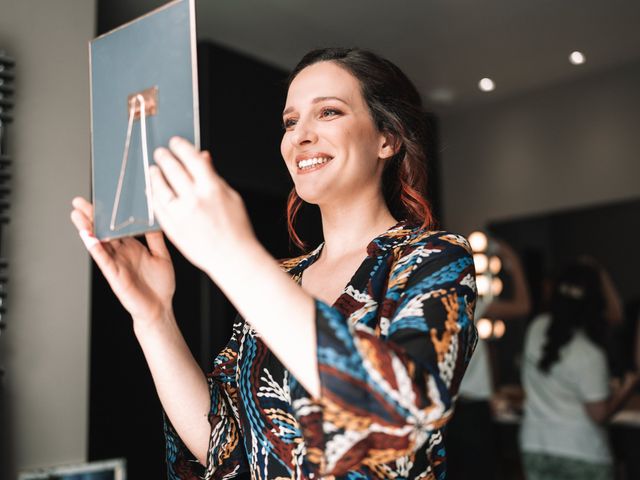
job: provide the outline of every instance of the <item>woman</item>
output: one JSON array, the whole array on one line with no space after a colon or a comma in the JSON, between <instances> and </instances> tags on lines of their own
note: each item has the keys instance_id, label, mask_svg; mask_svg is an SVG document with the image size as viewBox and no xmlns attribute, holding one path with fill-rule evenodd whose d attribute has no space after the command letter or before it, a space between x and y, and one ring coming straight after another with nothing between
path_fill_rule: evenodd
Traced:
<instances>
[{"instance_id":1,"label":"woman","mask_svg":"<svg viewBox=\"0 0 640 480\"><path fill-rule=\"evenodd\" d=\"M157 149L152 176L154 208L165 234L193 264L205 271L240 311L230 343L215 359L213 371L206 377L194 361L179 331L170 306L175 285L170 259L160 233L147 234L148 249L132 238L101 244L91 237L91 205L75 198L72 219L117 296L133 317L134 330L148 362L166 415L167 455L169 478L196 478L202 465L207 478L228 478L249 470L253 478L316 478L327 474L347 478L442 478L445 470L442 428L451 416L456 391L476 341L472 318L475 299L474 267L467 242L457 235L427 230L433 220L424 196L424 119L417 90L397 67L371 53L353 49L327 49L309 52L291 74L283 118L284 130L281 152L294 184L288 207L290 234L300 244L292 223L302 201L319 205L325 242L302 257L276 262L255 239L240 196L215 173L208 154L177 138L171 141L168 149Z\"/></svg>"},{"instance_id":2,"label":"woman","mask_svg":"<svg viewBox=\"0 0 640 480\"><path fill-rule=\"evenodd\" d=\"M523 385L526 393L525 412L520 441L527 480L549 479L613 479L612 459L604 424L623 405L638 383L638 373L627 374L620 388L611 393L606 354L602 347L607 319L612 322L620 310L618 298L610 279L606 273L591 262L587 263L583 261L570 266L559 276L553 288L550 314L544 314L533 321L526 335L522 371Z\"/></svg>"}]
</instances>

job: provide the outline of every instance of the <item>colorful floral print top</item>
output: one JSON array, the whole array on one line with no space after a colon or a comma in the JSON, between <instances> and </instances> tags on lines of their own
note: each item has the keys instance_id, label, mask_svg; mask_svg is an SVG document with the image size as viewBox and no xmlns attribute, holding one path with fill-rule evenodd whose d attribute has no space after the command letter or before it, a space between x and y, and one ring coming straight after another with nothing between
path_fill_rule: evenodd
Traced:
<instances>
[{"instance_id":1,"label":"colorful floral print top","mask_svg":"<svg viewBox=\"0 0 640 480\"><path fill-rule=\"evenodd\" d=\"M206 469L197 462L165 419L168 479L223 479L249 472L252 479L310 479L329 478L352 479L384 478L405 479L443 479L446 471L443 428L451 416L459 385L477 339L473 319L476 292L473 259L466 239L452 233L426 231L400 222L368 244L368 255L332 307L316 299L317 354L321 387L320 398L312 398L263 343L252 327L238 316L230 342L214 361L213 371L208 375L212 401L209 417L212 428ZM322 244L309 254L281 262L283 268L299 283L302 272L318 258Z\"/></svg>"}]
</instances>

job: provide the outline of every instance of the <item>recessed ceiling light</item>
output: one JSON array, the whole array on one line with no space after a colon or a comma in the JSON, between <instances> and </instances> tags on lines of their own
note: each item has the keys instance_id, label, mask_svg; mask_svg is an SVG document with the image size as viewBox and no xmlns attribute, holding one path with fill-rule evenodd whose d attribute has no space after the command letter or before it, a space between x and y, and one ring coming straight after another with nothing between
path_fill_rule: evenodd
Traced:
<instances>
[{"instance_id":1,"label":"recessed ceiling light","mask_svg":"<svg viewBox=\"0 0 640 480\"><path fill-rule=\"evenodd\" d=\"M452 102L454 100L455 96L454 92L450 89L445 87L439 87L441 88L436 88L429 92L428 96L430 100L439 103L447 104Z\"/></svg>"},{"instance_id":2,"label":"recessed ceiling light","mask_svg":"<svg viewBox=\"0 0 640 480\"><path fill-rule=\"evenodd\" d=\"M483 78L479 81L478 85L480 89L481 90L485 92L490 92L494 90L495 88L495 83L492 79L488 78Z\"/></svg>"},{"instance_id":3,"label":"recessed ceiling light","mask_svg":"<svg viewBox=\"0 0 640 480\"><path fill-rule=\"evenodd\" d=\"M584 63L585 63L586 59L583 53L579 51L573 51L569 56L569 61L574 65L580 65Z\"/></svg>"}]
</instances>

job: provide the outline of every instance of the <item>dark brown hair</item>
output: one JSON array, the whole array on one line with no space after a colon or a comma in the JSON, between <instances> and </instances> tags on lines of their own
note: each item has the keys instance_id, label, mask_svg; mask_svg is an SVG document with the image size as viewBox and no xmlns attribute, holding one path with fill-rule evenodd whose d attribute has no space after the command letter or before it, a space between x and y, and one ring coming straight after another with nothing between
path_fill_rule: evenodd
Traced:
<instances>
[{"instance_id":1,"label":"dark brown hair","mask_svg":"<svg viewBox=\"0 0 640 480\"><path fill-rule=\"evenodd\" d=\"M551 320L546 331L546 336L541 358L538 363L538 368L545 373L549 373L553 365L560 360L560 353L563 347L568 344L577 332L581 330L598 346L602 348L606 327L606 321L604 317L605 301L600 271L594 266L580 261L576 261L566 267L555 280L550 308Z\"/></svg>"},{"instance_id":2,"label":"dark brown hair","mask_svg":"<svg viewBox=\"0 0 640 480\"><path fill-rule=\"evenodd\" d=\"M288 86L305 67L319 62L328 61L334 62L356 77L360 84L363 97L370 111L377 129L394 137L399 145L399 150L386 164L382 177L382 187L384 198L393 216L424 228L431 228L435 225L431 208L426 198L427 175L426 164L426 117L418 91L404 73L393 63L369 51L355 48L324 48L311 51L304 56L289 75ZM304 249L305 245L294 230L295 218L303 202L293 187L289 195L287 205L287 221L290 239L299 247Z\"/></svg>"}]
</instances>

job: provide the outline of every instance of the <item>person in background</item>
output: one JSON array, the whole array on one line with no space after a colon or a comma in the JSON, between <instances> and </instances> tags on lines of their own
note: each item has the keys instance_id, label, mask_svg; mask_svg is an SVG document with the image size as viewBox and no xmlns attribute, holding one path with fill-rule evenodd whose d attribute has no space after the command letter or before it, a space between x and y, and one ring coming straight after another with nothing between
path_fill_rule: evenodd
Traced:
<instances>
[{"instance_id":1,"label":"person in background","mask_svg":"<svg viewBox=\"0 0 640 480\"><path fill-rule=\"evenodd\" d=\"M557 479L562 480L613 480L613 465L605 424L624 404L638 384L640 376L637 371L627 374L618 387L611 389L607 360L603 345L607 324L617 322L622 312L620 299L608 274L591 260L583 259L568 266L557 278L553 286L550 311L537 317L527 330L522 367L522 379L525 392L524 417L520 434L520 447L527 480Z\"/></svg>"}]
</instances>

